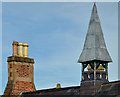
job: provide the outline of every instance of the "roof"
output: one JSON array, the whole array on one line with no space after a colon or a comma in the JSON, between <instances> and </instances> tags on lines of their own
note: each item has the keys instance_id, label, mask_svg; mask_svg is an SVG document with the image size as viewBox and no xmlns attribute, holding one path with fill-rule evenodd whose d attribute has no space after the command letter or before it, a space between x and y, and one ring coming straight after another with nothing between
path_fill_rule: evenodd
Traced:
<instances>
[{"instance_id":1,"label":"roof","mask_svg":"<svg viewBox=\"0 0 120 97\"><path fill-rule=\"evenodd\" d=\"M56 97L63 97L65 94L65 97L68 95L70 97L75 97L75 95L78 97L93 97L92 94L92 91L93 93L94 89L97 89L98 92L94 95L98 95L95 97L102 97L104 95L107 97L113 97L120 96L120 81L117 81L113 82L109 82L101 84L99 88L98 86L99 86L97 82L95 88L93 84L92 86L93 82L90 86L89 83L91 82L84 82L84 85L82 86L75 86L63 88L55 88L40 90L35 91L31 92L23 92L22 95L24 97L29 97L30 94L30 97L38 96L40 97L40 95L43 97L48 97L49 95L53 97L56 95L58 96ZM91 93L91 94L88 95L88 93ZM80 89L83 88L82 90Z\"/></svg>"},{"instance_id":2,"label":"roof","mask_svg":"<svg viewBox=\"0 0 120 97\"><path fill-rule=\"evenodd\" d=\"M101 95L114 95L114 97L118 96L119 95L120 97L120 81L113 81L115 82L110 82L102 84L100 89L99 90L97 94L97 97L101 97Z\"/></svg>"},{"instance_id":3,"label":"roof","mask_svg":"<svg viewBox=\"0 0 120 97\"><path fill-rule=\"evenodd\" d=\"M24 97L24 95L80 95L80 86L74 86L72 87L59 88L55 88L47 89L39 90L31 92L25 92L22 94L23 96Z\"/></svg>"},{"instance_id":4,"label":"roof","mask_svg":"<svg viewBox=\"0 0 120 97\"><path fill-rule=\"evenodd\" d=\"M85 41L83 50L79 58L78 62L80 63L96 60L108 62L112 62L112 60L107 50L106 45L105 43L103 34L99 18L97 11L96 5L95 2L92 10L91 17L89 23L88 31L87 32L86 39Z\"/></svg>"}]
</instances>

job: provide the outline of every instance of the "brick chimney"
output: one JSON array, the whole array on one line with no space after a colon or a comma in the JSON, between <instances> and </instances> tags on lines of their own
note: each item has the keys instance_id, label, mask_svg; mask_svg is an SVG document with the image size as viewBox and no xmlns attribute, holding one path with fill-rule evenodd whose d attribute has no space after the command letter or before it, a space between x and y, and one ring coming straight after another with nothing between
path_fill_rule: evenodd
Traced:
<instances>
[{"instance_id":1,"label":"brick chimney","mask_svg":"<svg viewBox=\"0 0 120 97\"><path fill-rule=\"evenodd\" d=\"M22 91L29 92L37 90L35 89L34 80L34 69L33 71L34 65L34 59L30 58L28 58L28 44L26 43L23 45L23 43L14 41L13 44L13 55L7 58L9 59L7 59L8 65L8 80L4 93L4 95L9 95L7 96L14 95L20 95L20 94ZM24 45L24 56L23 53L23 47ZM19 55L18 52L18 46L19 48Z\"/></svg>"}]
</instances>

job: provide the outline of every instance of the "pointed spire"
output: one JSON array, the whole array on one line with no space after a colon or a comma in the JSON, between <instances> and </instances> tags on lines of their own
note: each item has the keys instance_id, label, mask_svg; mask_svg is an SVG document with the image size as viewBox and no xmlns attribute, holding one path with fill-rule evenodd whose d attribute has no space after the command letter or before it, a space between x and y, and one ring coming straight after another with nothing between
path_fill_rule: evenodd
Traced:
<instances>
[{"instance_id":1,"label":"pointed spire","mask_svg":"<svg viewBox=\"0 0 120 97\"><path fill-rule=\"evenodd\" d=\"M93 9L96 9L97 12L96 4L94 1Z\"/></svg>"},{"instance_id":2,"label":"pointed spire","mask_svg":"<svg viewBox=\"0 0 120 97\"><path fill-rule=\"evenodd\" d=\"M97 8L95 2L92 9L91 18L89 24L89 26L92 21L100 22L97 10Z\"/></svg>"},{"instance_id":3,"label":"pointed spire","mask_svg":"<svg viewBox=\"0 0 120 97\"><path fill-rule=\"evenodd\" d=\"M85 41L83 50L79 58L78 62L80 63L96 60L108 62L112 62L111 58L107 50L104 39L103 34L101 27L101 26L97 10L96 4L94 3L92 10L91 17L89 23L88 31L87 32L86 39Z\"/></svg>"}]
</instances>

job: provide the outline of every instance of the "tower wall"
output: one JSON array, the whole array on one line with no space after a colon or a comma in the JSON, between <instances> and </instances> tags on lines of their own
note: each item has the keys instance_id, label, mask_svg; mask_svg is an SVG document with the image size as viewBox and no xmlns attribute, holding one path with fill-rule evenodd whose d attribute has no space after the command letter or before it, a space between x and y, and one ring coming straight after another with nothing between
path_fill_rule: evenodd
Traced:
<instances>
[{"instance_id":1,"label":"tower wall","mask_svg":"<svg viewBox=\"0 0 120 97\"><path fill-rule=\"evenodd\" d=\"M90 97L88 96L93 97L90 95L95 95L98 91L100 88L102 83L103 85L104 81L101 81L95 80L93 81L89 81L85 82L87 81L83 81L81 82L80 91L80 95L87 95L84 97Z\"/></svg>"}]
</instances>

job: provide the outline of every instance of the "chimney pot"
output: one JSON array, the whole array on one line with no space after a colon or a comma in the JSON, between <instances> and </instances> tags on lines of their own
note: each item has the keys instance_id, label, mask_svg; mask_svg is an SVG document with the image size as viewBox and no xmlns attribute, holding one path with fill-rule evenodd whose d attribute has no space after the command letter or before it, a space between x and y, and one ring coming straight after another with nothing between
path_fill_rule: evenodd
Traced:
<instances>
[{"instance_id":1,"label":"chimney pot","mask_svg":"<svg viewBox=\"0 0 120 97\"><path fill-rule=\"evenodd\" d=\"M18 42L17 41L13 41L13 45L12 43L13 47L13 56L17 56L18 54Z\"/></svg>"},{"instance_id":2,"label":"chimney pot","mask_svg":"<svg viewBox=\"0 0 120 97\"><path fill-rule=\"evenodd\" d=\"M29 47L28 43L25 43L23 44L24 48L24 57L28 57L28 45Z\"/></svg>"},{"instance_id":3,"label":"chimney pot","mask_svg":"<svg viewBox=\"0 0 120 97\"><path fill-rule=\"evenodd\" d=\"M58 83L56 88L61 88L61 84L59 83Z\"/></svg>"},{"instance_id":4,"label":"chimney pot","mask_svg":"<svg viewBox=\"0 0 120 97\"><path fill-rule=\"evenodd\" d=\"M19 42L18 46L19 44L19 56L21 56L22 58L23 54L23 43L21 42Z\"/></svg>"}]
</instances>

